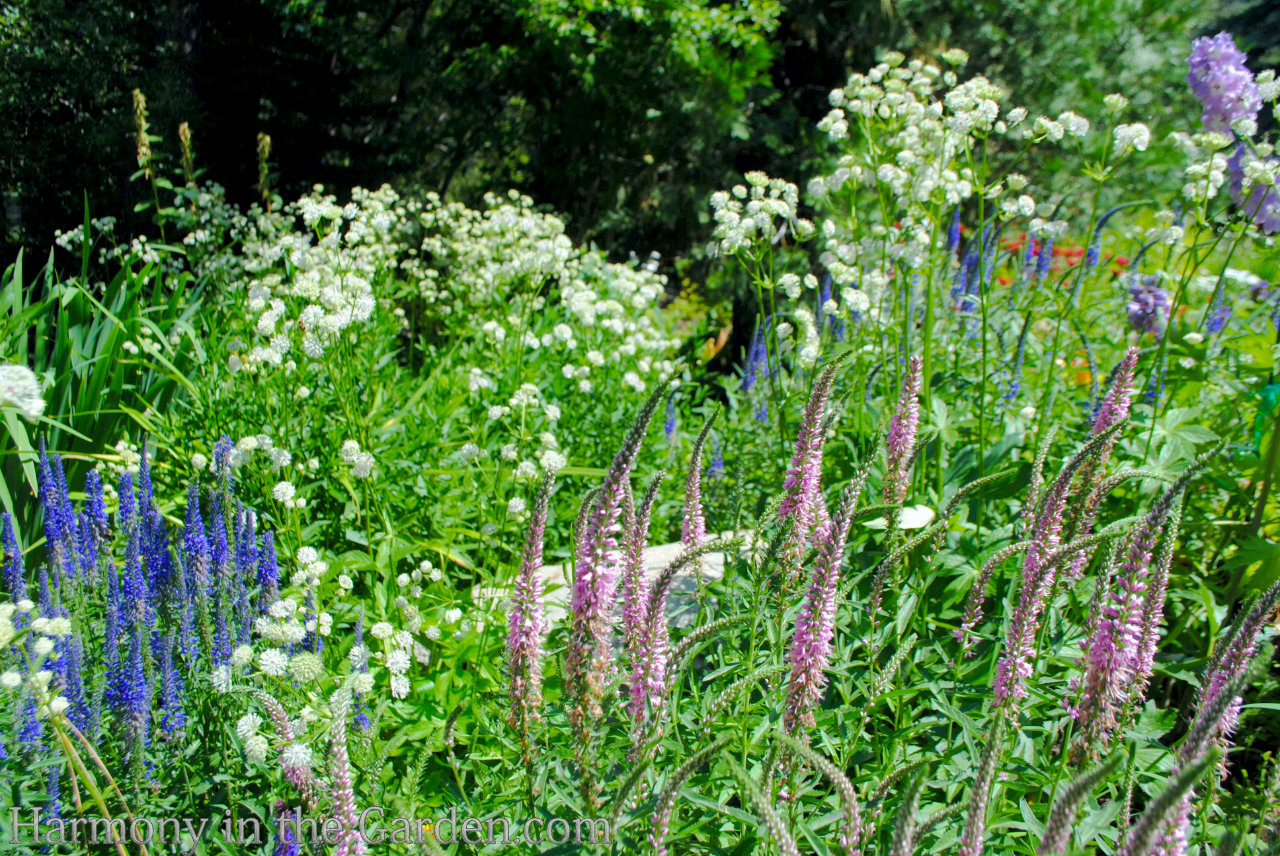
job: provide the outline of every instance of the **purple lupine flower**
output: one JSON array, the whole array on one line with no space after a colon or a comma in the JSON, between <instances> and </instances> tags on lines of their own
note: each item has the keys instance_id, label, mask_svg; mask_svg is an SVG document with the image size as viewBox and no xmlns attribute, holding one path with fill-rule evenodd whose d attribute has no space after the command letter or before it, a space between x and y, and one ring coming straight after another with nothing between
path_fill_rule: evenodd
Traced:
<instances>
[{"instance_id":1,"label":"purple lupine flower","mask_svg":"<svg viewBox=\"0 0 1280 856\"><path fill-rule=\"evenodd\" d=\"M595 782L588 763L593 725L603 714L602 708L608 677L612 670L612 647L610 618L617 582L615 571L617 541L616 535L625 487L640 446L665 389L662 383L650 395L607 472L603 483L589 500L575 558L568 650L565 663L565 682L572 705L569 716L575 740L575 755L581 769L584 794L592 805L597 801Z\"/></svg>"},{"instance_id":2,"label":"purple lupine flower","mask_svg":"<svg viewBox=\"0 0 1280 856\"><path fill-rule=\"evenodd\" d=\"M959 247L961 234L961 206L956 204L951 222L948 229L946 245L949 253L954 254Z\"/></svg>"},{"instance_id":3,"label":"purple lupine flower","mask_svg":"<svg viewBox=\"0 0 1280 856\"><path fill-rule=\"evenodd\" d=\"M350 702L350 697L337 693L332 705L334 716L331 728L331 759L332 787L331 796L335 817L340 826L339 838L333 856L360 856L367 851L361 831L360 816L355 803L352 767L349 760L346 742L346 725Z\"/></svg>"},{"instance_id":4,"label":"purple lupine flower","mask_svg":"<svg viewBox=\"0 0 1280 856\"><path fill-rule=\"evenodd\" d=\"M23 558L14 533L12 518L8 511L0 514L0 543L2 543L4 553L2 573L5 590L14 602L24 599L26 595L25 573L23 567Z\"/></svg>"},{"instance_id":5,"label":"purple lupine flower","mask_svg":"<svg viewBox=\"0 0 1280 856\"><path fill-rule=\"evenodd\" d=\"M915 356L910 359L907 373L903 381L897 406L888 428L885 444L886 455L885 474L882 490L882 496L885 503L899 505L905 500L910 480L910 468L914 460L919 422L919 408L918 397L922 388L923 361L921 357ZM894 516L892 528L896 527L896 513Z\"/></svg>"},{"instance_id":6,"label":"purple lupine flower","mask_svg":"<svg viewBox=\"0 0 1280 856\"><path fill-rule=\"evenodd\" d=\"M526 766L531 763L533 744L529 734L531 726L541 718L542 696L542 679L541 662L543 642L547 627L542 600L544 583L540 575L543 559L543 546L549 501L554 479L549 475L544 478L533 505L521 570L515 582L507 642L508 691L511 707L508 717L509 724L519 732Z\"/></svg>"},{"instance_id":7,"label":"purple lupine flower","mask_svg":"<svg viewBox=\"0 0 1280 856\"><path fill-rule=\"evenodd\" d=\"M865 468L845 492L836 514L819 533L817 560L801 610L797 617L788 653L791 666L786 707L783 719L785 731L793 734L802 727L814 727L813 710L820 701L826 682L826 670L829 664L835 628L836 595L847 535L866 474Z\"/></svg>"},{"instance_id":8,"label":"purple lupine flower","mask_svg":"<svg viewBox=\"0 0 1280 856\"><path fill-rule=\"evenodd\" d=\"M791 464L782 487L786 494L778 508L779 521L785 523L790 519L791 525L780 555L787 583L794 582L800 571L800 562L809 539L816 517L817 500L820 490L822 460L825 441L825 408L830 395L838 363L831 363L819 374L802 417Z\"/></svg>"},{"instance_id":9,"label":"purple lupine flower","mask_svg":"<svg viewBox=\"0 0 1280 856\"><path fill-rule=\"evenodd\" d=\"M1128 320L1132 328L1140 334L1150 333L1157 339L1162 338L1171 310L1170 296L1167 291L1159 285L1161 279L1155 275L1135 275L1131 279L1128 287L1129 297L1126 307Z\"/></svg>"},{"instance_id":10,"label":"purple lupine flower","mask_svg":"<svg viewBox=\"0 0 1280 856\"><path fill-rule=\"evenodd\" d=\"M672 443L674 439L676 428L676 411L674 401L674 392L667 396L665 419L663 429L665 438L668 444Z\"/></svg>"},{"instance_id":11,"label":"purple lupine flower","mask_svg":"<svg viewBox=\"0 0 1280 856\"><path fill-rule=\"evenodd\" d=\"M1262 101L1253 75L1246 66L1247 56L1237 48L1231 34L1223 32L1211 37L1202 37L1194 40L1188 62L1190 69L1186 79L1193 93L1203 105L1202 121L1207 131L1231 135L1233 122L1239 119L1256 120Z\"/></svg>"},{"instance_id":12,"label":"purple lupine flower","mask_svg":"<svg viewBox=\"0 0 1280 856\"><path fill-rule=\"evenodd\" d=\"M1280 232L1280 196L1275 183L1276 170L1280 165L1280 158L1270 156L1264 163L1267 178L1257 182L1249 181L1250 189L1247 198L1244 192L1246 179L1245 166L1258 160L1242 143L1228 161L1228 176L1227 187L1234 203L1244 216L1251 219L1262 232L1269 235Z\"/></svg>"}]
</instances>

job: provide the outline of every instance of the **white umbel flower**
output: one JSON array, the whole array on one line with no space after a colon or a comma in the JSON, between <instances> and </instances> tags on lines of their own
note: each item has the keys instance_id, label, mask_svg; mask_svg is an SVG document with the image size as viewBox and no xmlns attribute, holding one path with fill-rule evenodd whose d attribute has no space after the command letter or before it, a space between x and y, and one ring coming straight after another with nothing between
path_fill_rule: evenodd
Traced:
<instances>
[{"instance_id":1,"label":"white umbel flower","mask_svg":"<svg viewBox=\"0 0 1280 856\"><path fill-rule=\"evenodd\" d=\"M0 366L0 407L14 407L27 421L34 421L44 413L45 402L42 396L42 386L32 371L24 365L8 364Z\"/></svg>"}]
</instances>

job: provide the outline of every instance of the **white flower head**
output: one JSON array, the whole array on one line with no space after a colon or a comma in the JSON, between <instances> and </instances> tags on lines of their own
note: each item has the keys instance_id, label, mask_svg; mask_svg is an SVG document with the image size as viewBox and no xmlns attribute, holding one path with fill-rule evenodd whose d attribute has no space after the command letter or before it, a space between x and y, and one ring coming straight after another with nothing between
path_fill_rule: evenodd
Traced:
<instances>
[{"instance_id":1,"label":"white flower head","mask_svg":"<svg viewBox=\"0 0 1280 856\"><path fill-rule=\"evenodd\" d=\"M0 407L14 407L22 417L29 421L35 421L43 414L45 407L42 386L34 373L26 365L7 364L0 366Z\"/></svg>"}]
</instances>

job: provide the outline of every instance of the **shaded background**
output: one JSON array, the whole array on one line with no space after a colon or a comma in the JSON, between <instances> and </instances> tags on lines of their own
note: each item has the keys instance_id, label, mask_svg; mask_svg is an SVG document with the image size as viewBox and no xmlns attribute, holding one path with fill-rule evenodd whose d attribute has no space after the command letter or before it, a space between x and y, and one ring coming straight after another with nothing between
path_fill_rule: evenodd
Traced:
<instances>
[{"instance_id":1,"label":"shaded background","mask_svg":"<svg viewBox=\"0 0 1280 856\"><path fill-rule=\"evenodd\" d=\"M566 217L571 238L596 242L617 258L658 251L665 259L696 259L709 233L707 195L755 168L803 184L823 155L813 124L827 111L826 94L888 47L919 55L956 45L971 51L971 71L983 70L1013 91L1015 101L1052 114L1113 90L1131 94L1139 111L1192 110L1183 82L1187 38L1204 31L1230 27L1258 69L1275 60L1280 11L1270 0L1247 3L1015 0L882 0L871 2L653 0L625 5L597 0L361 0L243 0L104 2L18 0L0 11L0 183L5 205L6 265L23 245L45 257L55 230L81 223L86 196L93 215L129 219L138 191L130 91L137 86L148 96L157 156L176 172L177 124L189 121L202 178L224 184L232 202L248 203L256 197L256 134L271 134L274 189L288 201L321 182L341 197L354 185L432 189L474 205L485 190L519 189Z\"/></svg>"}]
</instances>

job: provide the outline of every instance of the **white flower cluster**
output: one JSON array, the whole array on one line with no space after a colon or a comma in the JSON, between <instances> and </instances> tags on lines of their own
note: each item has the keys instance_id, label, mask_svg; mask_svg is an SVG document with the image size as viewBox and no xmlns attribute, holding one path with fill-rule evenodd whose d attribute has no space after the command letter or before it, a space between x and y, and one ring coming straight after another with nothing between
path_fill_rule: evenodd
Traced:
<instances>
[{"instance_id":1,"label":"white flower cluster","mask_svg":"<svg viewBox=\"0 0 1280 856\"><path fill-rule=\"evenodd\" d=\"M43 718L62 713L70 706L66 697L50 690L54 672L46 669L34 669L26 673L10 670L0 673L0 689L15 690L25 685L37 700L37 714ZM56 639L69 635L72 631L70 619L65 617L41 617L29 618L28 628L35 638L28 643L29 649L20 659L35 664L42 663L47 659L55 656ZM15 613L31 614L35 607L31 600L24 599L16 603L0 603L0 653L4 652L17 638L19 631L13 620Z\"/></svg>"},{"instance_id":2,"label":"white flower cluster","mask_svg":"<svg viewBox=\"0 0 1280 856\"><path fill-rule=\"evenodd\" d=\"M346 440L340 450L340 455L351 467L352 474L355 478L362 479L370 477L372 473L374 462L374 457L370 452L362 451L358 442L354 440Z\"/></svg>"},{"instance_id":3,"label":"white flower cluster","mask_svg":"<svg viewBox=\"0 0 1280 856\"><path fill-rule=\"evenodd\" d=\"M814 234L813 222L798 216L799 194L796 185L768 176L759 170L745 174L746 185L736 185L729 191L718 191L712 194L711 203L716 226L710 251L729 255L748 250L758 239L770 244L778 243L788 227L798 240L806 240Z\"/></svg>"},{"instance_id":4,"label":"white flower cluster","mask_svg":"<svg viewBox=\"0 0 1280 856\"><path fill-rule=\"evenodd\" d=\"M0 407L13 407L24 418L29 421L34 421L42 415L46 405L41 384L33 372L26 365L5 364L0 366Z\"/></svg>"},{"instance_id":5,"label":"white flower cluster","mask_svg":"<svg viewBox=\"0 0 1280 856\"><path fill-rule=\"evenodd\" d=\"M311 360L320 359L348 328L368 322L379 305L372 286L388 266L393 265L401 250L400 227L407 213L394 191L385 186L376 191L353 189L351 202L342 207L319 189L290 206L285 216L259 216L252 225L242 247L242 280L233 286L245 294L244 308L256 342L244 353L232 353L231 369L260 372L263 368L286 366L289 354L300 354ZM293 228L298 219L305 229Z\"/></svg>"}]
</instances>

